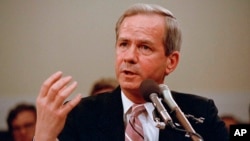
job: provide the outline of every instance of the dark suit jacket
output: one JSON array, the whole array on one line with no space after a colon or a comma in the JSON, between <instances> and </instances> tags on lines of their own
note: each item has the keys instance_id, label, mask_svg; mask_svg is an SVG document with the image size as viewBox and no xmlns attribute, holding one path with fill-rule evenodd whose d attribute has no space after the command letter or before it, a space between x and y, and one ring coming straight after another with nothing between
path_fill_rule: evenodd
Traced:
<instances>
[{"instance_id":1,"label":"dark suit jacket","mask_svg":"<svg viewBox=\"0 0 250 141\"><path fill-rule=\"evenodd\" d=\"M71 111L67 118L65 126L63 130L59 136L59 141L124 141L124 134L125 130L123 119L123 109L121 97L121 90L119 86L117 89L110 93L101 94L96 96L88 97L82 99L80 103ZM173 97L176 102L182 111L186 114L190 114L196 117L201 117L205 118L204 123L195 123L195 120L189 119L192 126L197 133L203 137L204 141L227 141L229 136L223 122L219 118L217 114L218 112L213 100L194 95L172 92ZM170 128L171 127L167 127L163 130L160 130L160 134L159 141L191 141L191 139L185 136L184 132L179 132ZM178 123L178 120L174 118L174 115L172 115L173 121Z\"/></svg>"}]
</instances>

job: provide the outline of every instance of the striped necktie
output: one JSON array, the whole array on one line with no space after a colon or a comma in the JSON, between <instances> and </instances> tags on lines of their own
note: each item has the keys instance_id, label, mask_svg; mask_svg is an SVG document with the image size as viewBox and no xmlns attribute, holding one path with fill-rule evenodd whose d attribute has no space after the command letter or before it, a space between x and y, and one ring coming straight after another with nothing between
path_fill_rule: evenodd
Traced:
<instances>
[{"instance_id":1,"label":"striped necktie","mask_svg":"<svg viewBox=\"0 0 250 141\"><path fill-rule=\"evenodd\" d=\"M138 105L136 104L132 106L132 110L130 118L128 123L127 124L125 132L125 141L144 141L144 135L142 125L138 117L138 115L145 111L145 108L143 104Z\"/></svg>"}]
</instances>

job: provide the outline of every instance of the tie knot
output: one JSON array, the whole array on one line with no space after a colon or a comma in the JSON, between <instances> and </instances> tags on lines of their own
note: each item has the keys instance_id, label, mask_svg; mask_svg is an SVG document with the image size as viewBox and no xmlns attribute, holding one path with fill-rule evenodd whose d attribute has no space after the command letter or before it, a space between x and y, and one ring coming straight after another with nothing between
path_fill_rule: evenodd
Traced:
<instances>
[{"instance_id":1,"label":"tie knot","mask_svg":"<svg viewBox=\"0 0 250 141\"><path fill-rule=\"evenodd\" d=\"M137 116L141 113L145 111L145 108L143 104L134 104L132 107L131 117L132 116Z\"/></svg>"}]
</instances>

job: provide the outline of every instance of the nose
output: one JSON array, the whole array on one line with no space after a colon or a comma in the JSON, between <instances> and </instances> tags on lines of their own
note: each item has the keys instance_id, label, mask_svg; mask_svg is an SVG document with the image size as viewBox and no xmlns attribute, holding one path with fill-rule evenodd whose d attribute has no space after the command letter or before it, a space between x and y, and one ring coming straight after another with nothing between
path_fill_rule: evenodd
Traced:
<instances>
[{"instance_id":1,"label":"nose","mask_svg":"<svg viewBox=\"0 0 250 141\"><path fill-rule=\"evenodd\" d=\"M138 54L136 46L132 45L127 49L127 50L124 55L123 58L124 56L124 60L126 63L135 64L138 60Z\"/></svg>"}]
</instances>

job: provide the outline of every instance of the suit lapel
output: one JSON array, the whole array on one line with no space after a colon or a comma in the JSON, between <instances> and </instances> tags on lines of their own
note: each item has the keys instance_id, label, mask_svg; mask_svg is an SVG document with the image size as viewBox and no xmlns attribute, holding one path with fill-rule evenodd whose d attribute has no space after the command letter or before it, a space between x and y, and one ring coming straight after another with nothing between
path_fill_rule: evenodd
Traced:
<instances>
[{"instance_id":1,"label":"suit lapel","mask_svg":"<svg viewBox=\"0 0 250 141\"><path fill-rule=\"evenodd\" d=\"M121 97L121 92L120 88L117 88L116 90L112 92L113 93L106 97L105 96L102 113L100 117L99 124L99 128L101 132L101 137L105 137L106 138L102 140L117 140L121 141L124 140L124 128L123 113L123 109Z\"/></svg>"}]
</instances>

